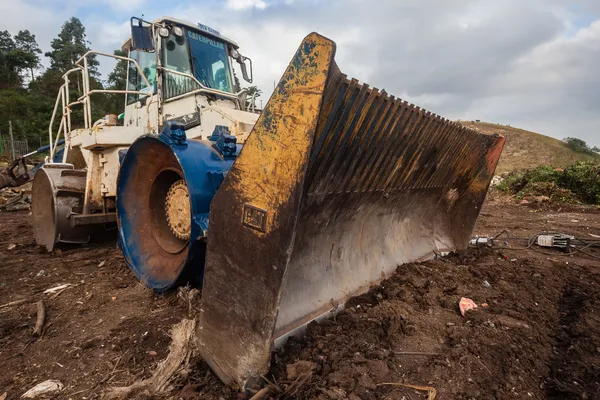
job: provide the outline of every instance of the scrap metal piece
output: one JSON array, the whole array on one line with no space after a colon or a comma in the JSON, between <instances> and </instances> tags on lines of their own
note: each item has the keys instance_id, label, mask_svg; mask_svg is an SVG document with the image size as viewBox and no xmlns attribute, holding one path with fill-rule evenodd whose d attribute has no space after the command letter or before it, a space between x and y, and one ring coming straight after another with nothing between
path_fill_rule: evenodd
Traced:
<instances>
[{"instance_id":1,"label":"scrap metal piece","mask_svg":"<svg viewBox=\"0 0 600 400\"><path fill-rule=\"evenodd\" d=\"M570 235L562 234L544 234L537 236L536 240L537 244L542 247L553 247L567 249L571 246L571 241L576 238Z\"/></svg>"},{"instance_id":2,"label":"scrap metal piece","mask_svg":"<svg viewBox=\"0 0 600 400\"><path fill-rule=\"evenodd\" d=\"M13 161L10 166L0 169L0 189L8 187L15 187L20 186L30 181L31 177L29 173L27 168L26 159L23 157Z\"/></svg>"},{"instance_id":3,"label":"scrap metal piece","mask_svg":"<svg viewBox=\"0 0 600 400\"><path fill-rule=\"evenodd\" d=\"M242 387L268 371L271 351L275 342L303 329L310 321L331 315L350 297L364 292L391 274L399 264L430 258L438 253L466 247L502 149L505 138L480 134L343 75L334 63L335 43L313 32L304 39L211 204L207 252L198 331L198 346L204 359L225 383Z\"/></svg>"},{"instance_id":4,"label":"scrap metal piece","mask_svg":"<svg viewBox=\"0 0 600 400\"><path fill-rule=\"evenodd\" d=\"M6 195L13 196L8 199L5 203L0 205L0 210L13 211L17 211L30 210L31 196L26 194L22 191L15 192L4 189L0 189L0 193L3 199Z\"/></svg>"}]
</instances>

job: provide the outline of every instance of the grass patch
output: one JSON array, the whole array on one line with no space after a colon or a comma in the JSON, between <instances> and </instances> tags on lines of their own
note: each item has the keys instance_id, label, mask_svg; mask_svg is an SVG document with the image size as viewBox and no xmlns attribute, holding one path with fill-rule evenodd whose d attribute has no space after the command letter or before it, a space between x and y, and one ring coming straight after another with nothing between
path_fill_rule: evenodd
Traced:
<instances>
[{"instance_id":1,"label":"grass patch","mask_svg":"<svg viewBox=\"0 0 600 400\"><path fill-rule=\"evenodd\" d=\"M547 196L553 201L569 203L580 203L600 205L600 162L588 161L581 161L570 165L563 169L557 169L547 166L540 166L532 170L511 172L505 178L497 187L503 191L514 195L518 200L530 196Z\"/></svg>"}]
</instances>

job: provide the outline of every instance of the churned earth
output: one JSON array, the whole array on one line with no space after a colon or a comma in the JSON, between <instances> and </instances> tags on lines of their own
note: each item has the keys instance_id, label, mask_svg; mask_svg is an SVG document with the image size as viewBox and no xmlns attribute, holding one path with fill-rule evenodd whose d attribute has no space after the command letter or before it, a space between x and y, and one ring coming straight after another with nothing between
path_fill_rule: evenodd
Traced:
<instances>
[{"instance_id":1,"label":"churned earth","mask_svg":"<svg viewBox=\"0 0 600 400\"><path fill-rule=\"evenodd\" d=\"M399 266L396 274L368 293L351 300L344 311L325 323L310 325L305 337L290 340L283 349L273 354L271 371L266 377L270 389L265 398L332 399L426 399L436 391L435 399L600 399L600 259L581 253L567 254L552 250L541 253L513 240L499 248L472 248L437 260ZM0 212L0 399L18 399L28 389L47 379L59 380L65 388L45 398L66 399L99 399L108 388L127 385L150 376L155 366L168 354L170 327L188 315L188 301L175 291L159 295L141 285L125 265L110 231L103 240L81 247L67 247L50 254L35 245L28 212ZM508 228L514 236L526 237L542 231L560 231L588 240L600 235L600 208L538 204L519 205L509 198L492 193L486 202L474 232L481 236L493 236ZM176 381L171 392L161 398L244 399L248 396L226 388L200 359L193 361L187 378ZM36 304L43 299L47 315L42 337L32 335L36 320ZM457 305L461 297L470 298L480 306L461 317ZM44 290L68 283L68 287L45 295ZM600 252L588 247L587 253L600 257Z\"/></svg>"}]
</instances>

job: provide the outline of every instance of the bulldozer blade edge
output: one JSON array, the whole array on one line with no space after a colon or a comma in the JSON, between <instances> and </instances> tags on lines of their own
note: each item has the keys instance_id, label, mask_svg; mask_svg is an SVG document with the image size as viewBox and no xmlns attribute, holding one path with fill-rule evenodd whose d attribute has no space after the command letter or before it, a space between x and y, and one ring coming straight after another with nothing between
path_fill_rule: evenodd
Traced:
<instances>
[{"instance_id":1,"label":"bulldozer blade edge","mask_svg":"<svg viewBox=\"0 0 600 400\"><path fill-rule=\"evenodd\" d=\"M365 291L392 273L399 264L430 258L436 254L466 247L503 146L505 138L480 134L342 75L334 61L335 43L315 33L305 38L288 67L239 155L211 203L210 220L198 331L198 344L202 356L224 382L244 387L249 380L267 373L274 341L301 329L313 320L336 312L349 297Z\"/></svg>"}]
</instances>

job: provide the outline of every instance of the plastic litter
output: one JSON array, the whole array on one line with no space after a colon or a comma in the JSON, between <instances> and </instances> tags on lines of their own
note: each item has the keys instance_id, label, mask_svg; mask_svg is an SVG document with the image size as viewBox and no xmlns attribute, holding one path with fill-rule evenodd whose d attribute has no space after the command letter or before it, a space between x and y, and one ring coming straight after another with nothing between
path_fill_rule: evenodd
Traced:
<instances>
[{"instance_id":1,"label":"plastic litter","mask_svg":"<svg viewBox=\"0 0 600 400\"><path fill-rule=\"evenodd\" d=\"M477 304L472 300L468 298L464 297L462 297L459 302L459 306L460 312L462 316L465 316L468 310L469 311L478 308Z\"/></svg>"}]
</instances>

